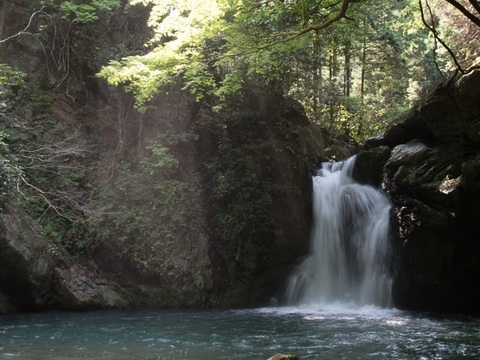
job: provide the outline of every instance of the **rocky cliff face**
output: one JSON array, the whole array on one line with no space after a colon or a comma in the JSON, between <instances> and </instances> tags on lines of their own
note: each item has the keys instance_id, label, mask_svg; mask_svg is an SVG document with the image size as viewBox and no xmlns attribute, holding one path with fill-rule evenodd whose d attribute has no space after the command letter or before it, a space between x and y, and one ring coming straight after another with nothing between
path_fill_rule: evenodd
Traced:
<instances>
[{"instance_id":1,"label":"rocky cliff face","mask_svg":"<svg viewBox=\"0 0 480 360\"><path fill-rule=\"evenodd\" d=\"M480 228L477 223L479 216L480 184L480 71L475 71L447 85L441 86L434 90L408 113L391 125L384 134L367 142L364 151L358 155L356 172L358 180L375 185L381 184L391 198L393 205L392 219L395 242L394 266L395 276L394 291L396 306L409 309L475 312L480 308L480 290L476 285L480 280Z\"/></svg>"},{"instance_id":2,"label":"rocky cliff face","mask_svg":"<svg viewBox=\"0 0 480 360\"><path fill-rule=\"evenodd\" d=\"M41 228L25 214L18 210L9 209L8 214L1 215L0 230L0 262L1 266L0 279L0 313L16 311L36 311L54 308L59 309L71 309L76 310L125 307L127 303L119 293L101 276L90 271L72 259L70 255L63 249L56 246L42 234Z\"/></svg>"},{"instance_id":3,"label":"rocky cliff face","mask_svg":"<svg viewBox=\"0 0 480 360\"><path fill-rule=\"evenodd\" d=\"M215 98L197 102L177 84L158 94L140 113L135 107L133 98L120 89L109 88L94 76L115 52L138 53L147 33L148 8L139 9L128 14L117 13L92 26L66 22L65 17L49 12L36 15L29 30L42 32L42 38L22 35L0 44L0 61L15 71L25 73L25 89L16 84L0 113L3 128L9 135L7 147L25 175L18 193L13 188L8 207L1 204L0 261L0 313L13 310L82 309L131 306L154 307L244 306L265 303L276 293L293 262L307 251L310 231L311 171L325 157L324 150L331 142L324 130L309 123L300 105L285 98L264 84L251 84L224 103L221 112L214 112ZM25 27L33 10L23 7L21 1L7 0L0 4L0 38L4 38ZM19 152L36 156L15 158Z\"/></svg>"},{"instance_id":4,"label":"rocky cliff face","mask_svg":"<svg viewBox=\"0 0 480 360\"><path fill-rule=\"evenodd\" d=\"M161 173L136 171L122 175L121 183L129 183L120 187L115 179L105 179L102 171L96 167L90 169L90 177L97 176L98 189L115 192L122 190L122 197L111 197L113 218L105 217L97 228L102 235L90 241L86 250L79 254L68 250L69 234L65 233L63 243L56 242L32 219L21 208L11 207L3 213L0 237L0 268L1 312L20 310L67 309L75 310L133 306L163 307L242 306L264 304L277 293L295 260L307 251L310 231L311 193L310 171L323 157L324 142L329 140L321 129L310 124L298 106L278 98L255 94L239 105L243 111L220 120L223 129L209 134L206 126L198 128L200 139L182 141L180 147L169 148L183 167L174 173L175 179L165 179ZM191 126L206 121L204 112L198 112L192 121L192 111L186 106L177 115L177 125L187 122ZM149 199L159 200L164 192L177 198L172 204L163 202L170 217L154 211L157 202L150 203ZM145 121L145 136L161 139L163 127ZM251 127L240 124L238 116L250 123ZM133 227L139 217L144 227ZM252 106L251 101L263 103L265 107ZM128 192L140 193L129 197ZM172 225L181 227L170 231ZM131 227L138 233L129 233ZM92 217L101 216L93 212Z\"/></svg>"},{"instance_id":5,"label":"rocky cliff face","mask_svg":"<svg viewBox=\"0 0 480 360\"><path fill-rule=\"evenodd\" d=\"M208 203L210 207L209 221L212 226L212 247L218 256L217 261L222 279L217 279L227 287L223 303L232 306L237 306L265 304L270 297L277 295L295 260L307 252L310 238L311 208L311 172L321 160L325 160L325 149L331 139L321 128L310 123L299 104L263 89L253 88L230 102L228 113L220 120L225 128L222 133L215 132L217 140L209 139L208 145L217 144L203 160L209 197Z\"/></svg>"},{"instance_id":6,"label":"rocky cliff face","mask_svg":"<svg viewBox=\"0 0 480 360\"><path fill-rule=\"evenodd\" d=\"M242 306L263 304L277 292L295 260L307 252L311 217L311 173L321 161L341 150L322 129L309 123L298 104L275 93L267 84L251 84L222 105L222 112L214 111L215 100L209 98L198 104L176 85L155 97L142 114L135 109L132 97L119 89L107 88L95 75L113 55L141 52L149 30L146 24L148 9L138 10L125 18L115 13L103 22L91 27L80 24L65 24L62 16L35 17L30 31L43 31L41 39L24 35L0 45L0 61L26 74L27 91L13 90L14 103L0 117L11 137L9 146L30 154L46 149L61 150L55 154L43 153L35 165L45 166L45 159L64 159L69 166L75 163L76 178L59 163L47 163L50 177L25 169L30 186L58 185L43 190L66 198L83 201L76 210L69 203L39 204L33 186L23 190L31 201L12 202L10 209L2 206L0 230L0 313L15 310L37 310L51 308L76 309L135 306ZM358 157L356 175L361 182L384 187L394 205L392 217L395 246L395 297L397 306L411 309L479 311L480 293L476 285L480 279L480 227L475 224L480 214L480 75L478 71L437 89L377 138L370 140ZM24 9L22 1L6 0L0 3L0 39L26 27L31 10ZM83 228L58 217L50 205L76 211ZM80 142L89 146L82 154L68 153ZM33 139L32 147L23 146Z\"/></svg>"}]
</instances>

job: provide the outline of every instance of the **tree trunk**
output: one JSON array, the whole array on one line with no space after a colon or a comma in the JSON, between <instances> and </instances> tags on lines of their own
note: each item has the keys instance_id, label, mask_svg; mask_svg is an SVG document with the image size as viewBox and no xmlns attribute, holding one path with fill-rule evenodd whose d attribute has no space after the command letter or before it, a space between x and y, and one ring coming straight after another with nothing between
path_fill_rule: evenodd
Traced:
<instances>
[{"instance_id":1,"label":"tree trunk","mask_svg":"<svg viewBox=\"0 0 480 360\"><path fill-rule=\"evenodd\" d=\"M351 91L351 46L350 42L345 43L344 56L344 77L343 94L345 98L346 102L346 98L350 97Z\"/></svg>"}]
</instances>

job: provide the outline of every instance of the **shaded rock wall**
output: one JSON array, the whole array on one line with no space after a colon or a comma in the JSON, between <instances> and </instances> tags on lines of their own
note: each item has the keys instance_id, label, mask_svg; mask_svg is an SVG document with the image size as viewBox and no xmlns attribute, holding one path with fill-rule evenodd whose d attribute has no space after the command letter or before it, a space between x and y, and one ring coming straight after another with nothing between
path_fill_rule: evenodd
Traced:
<instances>
[{"instance_id":1,"label":"shaded rock wall","mask_svg":"<svg viewBox=\"0 0 480 360\"><path fill-rule=\"evenodd\" d=\"M329 139L324 130L310 123L300 105L291 99L287 99L265 88L252 86L243 93L224 104L226 111L223 116L212 119L223 131L214 130L207 135L205 124L201 131L202 137L209 140L199 146L204 150L196 155L204 170L203 174L206 187L206 200L211 237L210 242L214 256L212 260L215 265L215 276L221 304L225 306L265 305L268 299L277 295L296 259L308 251L311 217L311 172L321 160L325 160L324 148Z\"/></svg>"},{"instance_id":2,"label":"shaded rock wall","mask_svg":"<svg viewBox=\"0 0 480 360\"><path fill-rule=\"evenodd\" d=\"M356 176L358 180L374 185L381 184L391 198L393 205L392 219L395 245L394 264L395 279L394 292L396 307L409 309L466 312L480 312L480 290L477 285L480 280L480 229L478 225L480 198L480 139L478 131L480 127L480 71L476 71L453 82L435 89L409 112L392 124L384 134L368 141L357 159Z\"/></svg>"},{"instance_id":3,"label":"shaded rock wall","mask_svg":"<svg viewBox=\"0 0 480 360\"><path fill-rule=\"evenodd\" d=\"M147 25L148 9L138 10L129 14L114 14L106 21L89 25L69 24L62 34L75 48L67 59L62 57L68 49L57 44L59 26L48 22L49 17L36 17L30 31L42 31L42 44L32 36L21 36L0 45L0 61L28 74L25 80L37 99L48 98L48 107L31 111L30 99L21 99L23 103L13 105L13 113L34 130L40 119L46 119L44 128L65 125L77 130L90 150L79 166L85 177L77 190L89 201L83 205L82 219L90 228L80 231L74 226L63 226L57 239L50 238L40 225L25 215L28 205L16 203L10 212L3 214L0 240L0 312L16 310L75 309L133 306L154 307L244 306L265 303L277 292L294 261L308 251L311 215L311 173L325 157L324 149L331 144L327 133L320 127L310 124L299 104L276 93L271 86L255 83L223 104L224 112L213 112L217 99L207 99L199 104L177 84L156 96L142 115L135 108L133 98L121 90L109 87L94 75L114 56L144 51L142 45L149 32ZM6 0L0 3L0 38L4 38L25 26L31 13L17 1ZM50 225L60 221L47 205L42 219L49 217ZM167 175L166 161L178 161L178 166ZM65 68L56 68L54 59L66 59ZM153 143L164 152L157 157L149 146ZM150 200L163 196L166 202L157 202L154 210ZM127 291L116 292L115 282ZM189 191L171 190L175 186ZM61 17L51 17L63 23Z\"/></svg>"},{"instance_id":4,"label":"shaded rock wall","mask_svg":"<svg viewBox=\"0 0 480 360\"><path fill-rule=\"evenodd\" d=\"M82 266L76 263L64 250L45 238L37 224L20 211L16 210L0 216L0 313L16 311L35 311L49 309L93 309L126 307L126 302L105 279L88 271Z\"/></svg>"}]
</instances>

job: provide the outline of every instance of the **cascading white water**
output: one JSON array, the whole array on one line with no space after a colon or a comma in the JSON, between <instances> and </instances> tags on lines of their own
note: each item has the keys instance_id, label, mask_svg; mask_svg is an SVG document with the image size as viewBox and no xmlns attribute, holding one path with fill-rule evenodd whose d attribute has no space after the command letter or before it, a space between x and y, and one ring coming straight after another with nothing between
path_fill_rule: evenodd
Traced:
<instances>
[{"instance_id":1,"label":"cascading white water","mask_svg":"<svg viewBox=\"0 0 480 360\"><path fill-rule=\"evenodd\" d=\"M374 187L356 184L350 175L355 159L354 156L343 163L324 163L317 176L313 177L313 200L314 220L310 254L298 267L289 280L287 291L287 301L288 305L322 308L334 304L357 306L371 305L383 307L391 307L391 278L389 268L390 249L388 237L390 204L385 195Z\"/></svg>"}]
</instances>

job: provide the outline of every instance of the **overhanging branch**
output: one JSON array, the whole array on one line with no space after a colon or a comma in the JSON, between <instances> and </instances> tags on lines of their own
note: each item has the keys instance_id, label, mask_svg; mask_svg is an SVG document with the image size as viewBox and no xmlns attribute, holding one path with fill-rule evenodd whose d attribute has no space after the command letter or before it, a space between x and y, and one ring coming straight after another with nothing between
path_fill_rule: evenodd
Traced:
<instances>
[{"instance_id":1,"label":"overhanging branch","mask_svg":"<svg viewBox=\"0 0 480 360\"><path fill-rule=\"evenodd\" d=\"M4 39L0 40L0 44L8 41L21 35L33 35L31 32L27 31L30 27L34 18L37 14L42 13L45 6L42 6L42 7L40 10L36 11L30 16L27 26L22 30L15 34L8 37Z\"/></svg>"},{"instance_id":2,"label":"overhanging branch","mask_svg":"<svg viewBox=\"0 0 480 360\"><path fill-rule=\"evenodd\" d=\"M473 14L466 8L456 0L445 0L449 3L456 8L465 16L476 25L480 28L480 18L477 17ZM480 6L477 1L473 0L469 0L469 1L475 9L476 11L480 13Z\"/></svg>"},{"instance_id":3,"label":"overhanging branch","mask_svg":"<svg viewBox=\"0 0 480 360\"><path fill-rule=\"evenodd\" d=\"M433 16L429 5L427 0L425 0L429 11L432 24L430 25L426 19L425 16L422 1L424 0L419 0L419 5L422 21L425 26L430 30L434 37L436 42L437 40L445 49L449 54L454 62L459 72L463 74L466 74L474 70L479 68L478 66L474 66L467 69L464 69L459 62L454 52L440 36L437 30L433 21ZM457 1L451 0L445 0L451 3ZM438 65L436 62L436 64L438 70Z\"/></svg>"},{"instance_id":4,"label":"overhanging branch","mask_svg":"<svg viewBox=\"0 0 480 360\"><path fill-rule=\"evenodd\" d=\"M360 0L341 0L341 7L335 16L321 23L314 24L307 27L301 29L295 32L283 33L272 36L277 38L284 36L283 38L273 41L246 52L233 55L248 55L256 52L262 50L272 47L276 45L288 42L293 40L306 34L310 32L322 30L330 26L344 18L347 18L346 14L350 3L362 1Z\"/></svg>"}]
</instances>

